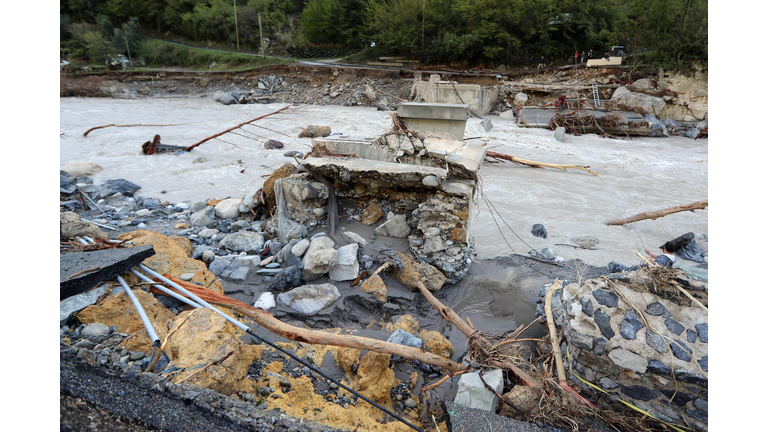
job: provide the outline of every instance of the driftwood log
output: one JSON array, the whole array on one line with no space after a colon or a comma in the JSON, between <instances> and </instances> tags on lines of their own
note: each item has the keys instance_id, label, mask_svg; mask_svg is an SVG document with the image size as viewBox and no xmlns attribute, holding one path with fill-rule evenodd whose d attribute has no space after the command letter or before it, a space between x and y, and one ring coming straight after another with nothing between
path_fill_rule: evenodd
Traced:
<instances>
[{"instance_id":1,"label":"driftwood log","mask_svg":"<svg viewBox=\"0 0 768 432\"><path fill-rule=\"evenodd\" d=\"M209 303L229 309L253 320L258 324L276 335L298 342L353 348L394 355L409 359L415 360L451 371L456 371L464 369L461 365L451 360L424 350L374 339L350 335L343 335L301 328L284 323L268 313L244 303L204 287L184 281L166 274L163 276L180 285L202 299ZM155 288L150 288L150 292L164 294ZM168 287L179 294L185 295L172 287Z\"/></svg>"},{"instance_id":2,"label":"driftwood log","mask_svg":"<svg viewBox=\"0 0 768 432\"><path fill-rule=\"evenodd\" d=\"M91 128L84 133L83 136L87 136L91 131L98 129L110 127L157 127L178 126L188 125L186 124L180 124L158 125L146 125L142 124L126 125L122 125L110 124L106 125L98 126Z\"/></svg>"},{"instance_id":3,"label":"driftwood log","mask_svg":"<svg viewBox=\"0 0 768 432\"><path fill-rule=\"evenodd\" d=\"M241 127L250 123L278 113L288 108L292 105L288 105L280 109L271 113L267 114L261 116L248 121L244 122L226 130L206 138L196 143L185 148L184 151L189 151L198 146L210 140L218 137Z\"/></svg>"},{"instance_id":4,"label":"driftwood log","mask_svg":"<svg viewBox=\"0 0 768 432\"><path fill-rule=\"evenodd\" d=\"M490 151L486 151L486 156L491 158L505 160L520 164L538 168L553 168L565 171L568 169L577 169L585 171L596 176L600 176L595 171L590 170L588 166L584 166L561 164L555 164L525 160L512 156Z\"/></svg>"},{"instance_id":5,"label":"driftwood log","mask_svg":"<svg viewBox=\"0 0 768 432\"><path fill-rule=\"evenodd\" d=\"M416 284L420 291L427 299L438 311L442 317L450 322L460 331L469 338L475 334L476 330L461 318L450 308L442 304L426 287L422 282L417 281ZM541 388L541 384L527 373L515 365L508 362L498 361L491 361L490 365L512 371L526 386L537 388ZM490 346L491 342L481 335L477 335L480 346Z\"/></svg>"},{"instance_id":6,"label":"driftwood log","mask_svg":"<svg viewBox=\"0 0 768 432\"><path fill-rule=\"evenodd\" d=\"M645 212L629 217L622 219L609 220L603 223L607 225L622 225L639 221L641 220L650 219L654 220L669 214L686 211L693 211L699 209L706 209L708 206L708 200L703 200L685 205L681 205L659 210L649 212Z\"/></svg>"}]
</instances>

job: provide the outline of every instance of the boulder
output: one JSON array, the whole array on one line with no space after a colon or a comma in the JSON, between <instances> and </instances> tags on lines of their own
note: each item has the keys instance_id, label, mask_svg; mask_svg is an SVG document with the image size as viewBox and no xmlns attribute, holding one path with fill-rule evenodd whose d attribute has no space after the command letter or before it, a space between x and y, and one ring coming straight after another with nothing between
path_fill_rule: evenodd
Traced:
<instances>
[{"instance_id":1,"label":"boulder","mask_svg":"<svg viewBox=\"0 0 768 432\"><path fill-rule=\"evenodd\" d=\"M424 345L424 349L434 354L450 359L455 354L455 349L451 343L437 331L430 331L422 330L418 335L423 341Z\"/></svg>"},{"instance_id":2,"label":"boulder","mask_svg":"<svg viewBox=\"0 0 768 432\"><path fill-rule=\"evenodd\" d=\"M218 102L224 105L229 105L238 103L234 96L230 92L226 92L218 90L214 93L212 99L214 102Z\"/></svg>"},{"instance_id":3,"label":"boulder","mask_svg":"<svg viewBox=\"0 0 768 432\"><path fill-rule=\"evenodd\" d=\"M530 418L535 417L539 410L540 394L534 388L521 385L517 385L508 392L503 395L502 399L511 403L522 411L528 416L519 414L516 410L506 403L502 403L499 414L503 416L513 418L522 421L526 421Z\"/></svg>"},{"instance_id":4,"label":"boulder","mask_svg":"<svg viewBox=\"0 0 768 432\"><path fill-rule=\"evenodd\" d=\"M542 224L534 224L532 228L531 233L533 236L542 238L546 239L547 237L547 232L545 228Z\"/></svg>"},{"instance_id":5,"label":"boulder","mask_svg":"<svg viewBox=\"0 0 768 432\"><path fill-rule=\"evenodd\" d=\"M331 127L327 126L310 125L298 135L300 139L301 138L306 137L312 138L329 136L331 133Z\"/></svg>"},{"instance_id":6,"label":"boulder","mask_svg":"<svg viewBox=\"0 0 768 432\"><path fill-rule=\"evenodd\" d=\"M361 283L361 289L362 291L373 295L383 302L387 301L386 300L387 288L383 281L379 275L375 275L370 277Z\"/></svg>"},{"instance_id":7,"label":"boulder","mask_svg":"<svg viewBox=\"0 0 768 432\"><path fill-rule=\"evenodd\" d=\"M101 187L113 193L121 193L125 194L127 193L131 194L140 189L142 187L124 179L111 179L103 183Z\"/></svg>"},{"instance_id":8,"label":"boulder","mask_svg":"<svg viewBox=\"0 0 768 432\"><path fill-rule=\"evenodd\" d=\"M308 251L302 260L303 268L301 272L302 278L308 281L316 279L331 270L336 263L339 255L338 251L334 249L319 249L312 251Z\"/></svg>"},{"instance_id":9,"label":"boulder","mask_svg":"<svg viewBox=\"0 0 768 432\"><path fill-rule=\"evenodd\" d=\"M268 140L264 143L264 149L281 149L285 146L282 142L275 140L270 140L272 139Z\"/></svg>"},{"instance_id":10,"label":"boulder","mask_svg":"<svg viewBox=\"0 0 768 432\"><path fill-rule=\"evenodd\" d=\"M241 392L253 392L254 383L245 376L252 362L261 359L261 347L257 345L250 345L241 340L243 333L219 314L206 308L182 312L178 315L172 325L177 330L169 335L166 348L176 367L183 369L170 379L174 382L195 385L213 390L222 394L229 395ZM231 352L232 354L219 364L209 364L226 356ZM204 368L198 368L202 365L208 365Z\"/></svg>"},{"instance_id":11,"label":"boulder","mask_svg":"<svg viewBox=\"0 0 768 432\"><path fill-rule=\"evenodd\" d=\"M406 221L406 217L404 214L400 214L382 224L374 230L375 234L389 237L404 238L410 234L410 227Z\"/></svg>"},{"instance_id":12,"label":"boulder","mask_svg":"<svg viewBox=\"0 0 768 432\"><path fill-rule=\"evenodd\" d=\"M285 290L297 287L301 285L301 269L297 266L288 266L274 276L272 278L268 287L269 290L285 291Z\"/></svg>"},{"instance_id":13,"label":"boulder","mask_svg":"<svg viewBox=\"0 0 768 432\"><path fill-rule=\"evenodd\" d=\"M526 104L528 100L528 96L524 93L520 92L522 93L517 93L514 98L513 103L516 106L520 105L524 105Z\"/></svg>"},{"instance_id":14,"label":"boulder","mask_svg":"<svg viewBox=\"0 0 768 432\"><path fill-rule=\"evenodd\" d=\"M221 284L203 262L189 257L194 253L194 248L189 240L185 237L175 236L168 237L153 231L145 230L137 230L117 236L118 240L131 241L136 246L151 244L156 254L142 261L144 265L156 272L163 274L169 274L176 277L188 273L195 273L191 282L200 284L219 293L223 293L223 289ZM130 273L124 273L123 278L129 283L138 282L138 278Z\"/></svg>"},{"instance_id":15,"label":"boulder","mask_svg":"<svg viewBox=\"0 0 768 432\"><path fill-rule=\"evenodd\" d=\"M337 251L338 254L336 262L333 267L329 270L329 278L333 281L342 281L353 280L357 278L359 274L359 264L357 258L357 254L359 246L356 242L339 248Z\"/></svg>"},{"instance_id":16,"label":"boulder","mask_svg":"<svg viewBox=\"0 0 768 432\"><path fill-rule=\"evenodd\" d=\"M87 236L93 238L109 238L108 234L106 233L96 225L94 223L81 220L80 216L73 212L68 211L60 213L60 235L63 240L68 240L76 237Z\"/></svg>"},{"instance_id":17,"label":"boulder","mask_svg":"<svg viewBox=\"0 0 768 432\"><path fill-rule=\"evenodd\" d=\"M214 207L207 206L201 210L190 215L190 224L194 226L207 226L215 220L215 212Z\"/></svg>"},{"instance_id":18,"label":"boulder","mask_svg":"<svg viewBox=\"0 0 768 432\"><path fill-rule=\"evenodd\" d=\"M375 223L384 215L383 211L381 207L378 203L372 202L363 210L361 222L365 225L369 226Z\"/></svg>"},{"instance_id":19,"label":"boulder","mask_svg":"<svg viewBox=\"0 0 768 432\"><path fill-rule=\"evenodd\" d=\"M390 355L372 351L370 351L360 359L357 374L357 380L359 387L359 391L365 396L377 403L388 403L390 400L390 393L392 389L397 383L394 372L390 367Z\"/></svg>"},{"instance_id":20,"label":"boulder","mask_svg":"<svg viewBox=\"0 0 768 432\"><path fill-rule=\"evenodd\" d=\"M408 333L415 334L418 332L420 325L411 315L406 314L399 317L393 322L387 324L386 329L388 331L393 332L398 329L406 330Z\"/></svg>"},{"instance_id":21,"label":"boulder","mask_svg":"<svg viewBox=\"0 0 768 432\"><path fill-rule=\"evenodd\" d=\"M356 243L360 246L366 246L368 243L363 237L358 234L355 233L350 231L345 231L343 232L342 233L342 237L346 240L351 243Z\"/></svg>"},{"instance_id":22,"label":"boulder","mask_svg":"<svg viewBox=\"0 0 768 432\"><path fill-rule=\"evenodd\" d=\"M278 299L282 304L291 308L301 313L309 315L317 312L329 306L341 297L337 288L333 284L327 283L319 285L305 285L284 293L278 294Z\"/></svg>"},{"instance_id":23,"label":"boulder","mask_svg":"<svg viewBox=\"0 0 768 432\"><path fill-rule=\"evenodd\" d=\"M264 234L247 231L239 231L228 235L221 240L220 245L233 252L258 252L263 249L264 241Z\"/></svg>"},{"instance_id":24,"label":"boulder","mask_svg":"<svg viewBox=\"0 0 768 432\"><path fill-rule=\"evenodd\" d=\"M401 329L397 329L388 337L387 342L411 347L421 349L423 342L421 339L406 331Z\"/></svg>"},{"instance_id":25,"label":"boulder","mask_svg":"<svg viewBox=\"0 0 768 432\"><path fill-rule=\"evenodd\" d=\"M217 204L214 208L215 214L219 219L233 219L239 216L240 199L233 198L223 200Z\"/></svg>"},{"instance_id":26,"label":"boulder","mask_svg":"<svg viewBox=\"0 0 768 432\"><path fill-rule=\"evenodd\" d=\"M500 369L494 369L489 371L481 371L472 372L461 375L454 403L471 408L476 408L495 413L498 402L498 397L493 393L487 389L479 377L479 373L483 372L483 379L496 393L500 393L503 389L503 371Z\"/></svg>"},{"instance_id":27,"label":"boulder","mask_svg":"<svg viewBox=\"0 0 768 432\"><path fill-rule=\"evenodd\" d=\"M660 116L662 111L667 103L662 98L651 96L641 93L636 93L629 90L625 87L619 87L614 93L611 98L611 101L632 107L641 108L647 112L656 116Z\"/></svg>"},{"instance_id":28,"label":"boulder","mask_svg":"<svg viewBox=\"0 0 768 432\"><path fill-rule=\"evenodd\" d=\"M308 248L310 244L310 240L306 239L302 239L302 240L293 245L291 249L291 253L293 253L296 257L300 257L305 253Z\"/></svg>"},{"instance_id":29,"label":"boulder","mask_svg":"<svg viewBox=\"0 0 768 432\"><path fill-rule=\"evenodd\" d=\"M416 284L417 281L421 281L429 291L435 292L439 290L447 281L446 277L435 267L425 263L419 263L415 261L408 256L400 252L396 252L403 264L403 268L397 273L396 278L398 281L413 291L419 290Z\"/></svg>"},{"instance_id":30,"label":"boulder","mask_svg":"<svg viewBox=\"0 0 768 432\"><path fill-rule=\"evenodd\" d=\"M263 184L263 192L265 196L266 203L265 204L265 213L268 215L272 215L276 212L275 208L276 204L276 199L274 189L274 184L276 180L288 177L296 171L295 165L288 163L283 165L272 173Z\"/></svg>"}]
</instances>

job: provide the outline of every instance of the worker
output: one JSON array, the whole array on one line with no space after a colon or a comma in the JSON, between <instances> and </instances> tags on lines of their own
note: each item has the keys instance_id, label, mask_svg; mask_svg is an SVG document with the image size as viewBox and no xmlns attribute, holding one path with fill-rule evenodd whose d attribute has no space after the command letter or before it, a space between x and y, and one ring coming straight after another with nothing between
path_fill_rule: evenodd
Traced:
<instances>
[{"instance_id":1,"label":"worker","mask_svg":"<svg viewBox=\"0 0 768 432\"><path fill-rule=\"evenodd\" d=\"M558 113L562 107L564 107L566 102L566 96L564 95L562 95L558 97L556 101L556 107Z\"/></svg>"},{"instance_id":2,"label":"worker","mask_svg":"<svg viewBox=\"0 0 768 432\"><path fill-rule=\"evenodd\" d=\"M544 61L545 59L543 55L540 58L539 63L537 69L537 70L543 68L544 66Z\"/></svg>"},{"instance_id":3,"label":"worker","mask_svg":"<svg viewBox=\"0 0 768 432\"><path fill-rule=\"evenodd\" d=\"M653 259L655 264L670 268L675 264L676 260L674 253L677 249L677 245L672 241L668 241L663 245L659 247L663 250L663 254L652 254L649 250L645 249L645 251L648 255L649 259Z\"/></svg>"}]
</instances>

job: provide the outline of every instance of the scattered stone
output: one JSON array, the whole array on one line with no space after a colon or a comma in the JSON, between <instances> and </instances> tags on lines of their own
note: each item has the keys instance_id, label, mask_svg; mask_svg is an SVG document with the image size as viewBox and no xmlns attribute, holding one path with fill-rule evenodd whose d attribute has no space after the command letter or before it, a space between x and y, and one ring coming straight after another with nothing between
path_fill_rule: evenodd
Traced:
<instances>
[{"instance_id":1,"label":"scattered stone","mask_svg":"<svg viewBox=\"0 0 768 432\"><path fill-rule=\"evenodd\" d=\"M306 251L310 245L310 241L307 239L303 239L291 247L291 252L297 257L301 257Z\"/></svg>"},{"instance_id":2,"label":"scattered stone","mask_svg":"<svg viewBox=\"0 0 768 432\"><path fill-rule=\"evenodd\" d=\"M201 210L190 215L190 224L194 226L206 226L212 223L215 219L215 212L214 207L206 207Z\"/></svg>"},{"instance_id":3,"label":"scattered stone","mask_svg":"<svg viewBox=\"0 0 768 432\"><path fill-rule=\"evenodd\" d=\"M314 280L327 273L331 270L338 260L339 252L334 249L316 249L312 250L311 244L309 249L305 254L302 261L303 267L301 274L302 278L308 281Z\"/></svg>"},{"instance_id":4,"label":"scattered stone","mask_svg":"<svg viewBox=\"0 0 768 432\"><path fill-rule=\"evenodd\" d=\"M610 262L607 267L610 274L611 273L619 273L630 270L628 269L630 268L626 266L616 262Z\"/></svg>"},{"instance_id":5,"label":"scattered stone","mask_svg":"<svg viewBox=\"0 0 768 432\"><path fill-rule=\"evenodd\" d=\"M353 232L349 231L346 231L342 232L342 237L346 240L351 243L356 243L361 246L366 246L368 243L363 237Z\"/></svg>"},{"instance_id":6,"label":"scattered stone","mask_svg":"<svg viewBox=\"0 0 768 432\"><path fill-rule=\"evenodd\" d=\"M231 251L238 252L258 252L262 250L264 242L264 234L247 231L239 231L228 235L225 238L221 240L220 245Z\"/></svg>"},{"instance_id":7,"label":"scattered stone","mask_svg":"<svg viewBox=\"0 0 768 432\"><path fill-rule=\"evenodd\" d=\"M283 304L290 307L299 312L307 315L312 314L327 307L340 298L340 294L337 288L333 284L327 283L319 285L305 285L284 293L278 295L279 301Z\"/></svg>"},{"instance_id":8,"label":"scattered stone","mask_svg":"<svg viewBox=\"0 0 768 432\"><path fill-rule=\"evenodd\" d=\"M239 216L240 212L239 209L241 200L236 198L231 198L223 200L216 204L214 208L215 216L221 219L233 219Z\"/></svg>"},{"instance_id":9,"label":"scattered stone","mask_svg":"<svg viewBox=\"0 0 768 432\"><path fill-rule=\"evenodd\" d=\"M406 217L404 214L400 214L391 219L388 220L374 230L375 234L383 236L399 238L404 238L408 236L411 231L409 226L406 221Z\"/></svg>"},{"instance_id":10,"label":"scattered stone","mask_svg":"<svg viewBox=\"0 0 768 432\"><path fill-rule=\"evenodd\" d=\"M698 335L700 342L704 343L708 343L708 325L707 323L703 323L701 324L697 324L694 326L698 334Z\"/></svg>"},{"instance_id":11,"label":"scattered stone","mask_svg":"<svg viewBox=\"0 0 768 432\"><path fill-rule=\"evenodd\" d=\"M678 340L674 340L674 342L670 344L671 349L674 356L679 359L687 362L691 360L691 355L692 351L689 347Z\"/></svg>"},{"instance_id":12,"label":"scattered stone","mask_svg":"<svg viewBox=\"0 0 768 432\"><path fill-rule=\"evenodd\" d=\"M387 301L386 300L387 288L383 281L379 275L375 275L368 278L361 283L361 289L362 291L373 295L383 302Z\"/></svg>"},{"instance_id":13,"label":"scattered stone","mask_svg":"<svg viewBox=\"0 0 768 432\"><path fill-rule=\"evenodd\" d=\"M592 301L591 299L581 298L580 297L579 301L582 307L582 310L587 316L592 317L594 313Z\"/></svg>"},{"instance_id":14,"label":"scattered stone","mask_svg":"<svg viewBox=\"0 0 768 432\"><path fill-rule=\"evenodd\" d=\"M607 342L607 340L606 339L602 337L598 337L596 341L593 349L593 353L596 355L601 355L604 353Z\"/></svg>"},{"instance_id":15,"label":"scattered stone","mask_svg":"<svg viewBox=\"0 0 768 432\"><path fill-rule=\"evenodd\" d=\"M420 349L423 345L423 341L419 338L401 329L397 329L391 334L387 340L387 342L408 346Z\"/></svg>"},{"instance_id":16,"label":"scattered stone","mask_svg":"<svg viewBox=\"0 0 768 432\"><path fill-rule=\"evenodd\" d=\"M574 243L582 247L587 249L591 249L595 247L599 242L597 238L589 236L585 236L583 237L573 238Z\"/></svg>"},{"instance_id":17,"label":"scattered stone","mask_svg":"<svg viewBox=\"0 0 768 432\"><path fill-rule=\"evenodd\" d=\"M301 285L301 270L299 266L292 265L285 268L273 277L269 284L268 289L270 290L285 291L289 289L297 287Z\"/></svg>"},{"instance_id":18,"label":"scattered stone","mask_svg":"<svg viewBox=\"0 0 768 432\"><path fill-rule=\"evenodd\" d=\"M665 320L665 324L668 330L679 336L685 329L682 325L673 319L672 318L668 318Z\"/></svg>"},{"instance_id":19,"label":"scattered stone","mask_svg":"<svg viewBox=\"0 0 768 432\"><path fill-rule=\"evenodd\" d=\"M621 388L621 393L631 398L646 401L652 400L660 395L660 393L652 389L646 387L640 386L625 386Z\"/></svg>"},{"instance_id":20,"label":"scattered stone","mask_svg":"<svg viewBox=\"0 0 768 432\"><path fill-rule=\"evenodd\" d=\"M310 125L297 136L301 138L307 137L310 138L325 137L331 134L331 128L328 126L324 126Z\"/></svg>"},{"instance_id":21,"label":"scattered stone","mask_svg":"<svg viewBox=\"0 0 768 432\"><path fill-rule=\"evenodd\" d=\"M541 395L533 388L522 385L515 385L511 390L502 396L503 400L511 403L526 414L520 415L517 411L506 403L502 403L499 414L506 417L515 418L523 421L527 420L526 415L530 417L534 415L538 412L539 402Z\"/></svg>"},{"instance_id":22,"label":"scattered stone","mask_svg":"<svg viewBox=\"0 0 768 432\"><path fill-rule=\"evenodd\" d=\"M384 215L383 210L380 205L375 202L370 202L368 206L363 210L361 222L367 226L373 225L375 223Z\"/></svg>"},{"instance_id":23,"label":"scattered stone","mask_svg":"<svg viewBox=\"0 0 768 432\"><path fill-rule=\"evenodd\" d=\"M542 224L534 224L531 233L533 236L542 238L546 239L547 237L547 232L545 228Z\"/></svg>"},{"instance_id":24,"label":"scattered stone","mask_svg":"<svg viewBox=\"0 0 768 432\"><path fill-rule=\"evenodd\" d=\"M113 193L131 194L136 191L142 187L123 179L112 179L102 183L101 187Z\"/></svg>"},{"instance_id":25,"label":"scattered stone","mask_svg":"<svg viewBox=\"0 0 768 432\"><path fill-rule=\"evenodd\" d=\"M687 341L690 343L695 343L697 338L697 333L695 330L687 329L686 332Z\"/></svg>"},{"instance_id":26,"label":"scattered stone","mask_svg":"<svg viewBox=\"0 0 768 432\"><path fill-rule=\"evenodd\" d=\"M99 323L87 323L81 331L81 335L86 336L101 336L106 335L110 333L109 327L103 324Z\"/></svg>"},{"instance_id":27,"label":"scattered stone","mask_svg":"<svg viewBox=\"0 0 768 432\"><path fill-rule=\"evenodd\" d=\"M356 242L339 248L337 251L338 255L337 259L334 265L328 273L329 277L332 281L342 281L353 280L357 278L359 274L359 264L357 260L357 254L359 246Z\"/></svg>"},{"instance_id":28,"label":"scattered stone","mask_svg":"<svg viewBox=\"0 0 768 432\"><path fill-rule=\"evenodd\" d=\"M651 360L648 366L648 371L658 374L663 375L671 375L672 369L659 360Z\"/></svg>"},{"instance_id":29,"label":"scattered stone","mask_svg":"<svg viewBox=\"0 0 768 432\"><path fill-rule=\"evenodd\" d=\"M591 292L592 296L596 299L599 304L609 307L613 308L618 305L618 298L616 295L609 291L601 289L598 289Z\"/></svg>"},{"instance_id":30,"label":"scattered stone","mask_svg":"<svg viewBox=\"0 0 768 432\"><path fill-rule=\"evenodd\" d=\"M659 302L657 301L652 303L647 306L645 312L653 316L659 316L670 317L670 312Z\"/></svg>"},{"instance_id":31,"label":"scattered stone","mask_svg":"<svg viewBox=\"0 0 768 432\"><path fill-rule=\"evenodd\" d=\"M73 212L68 211L60 213L60 234L63 239L68 240L77 237L87 236L93 238L105 238L109 237L105 232L92 222L88 222L81 220L80 216Z\"/></svg>"},{"instance_id":32,"label":"scattered stone","mask_svg":"<svg viewBox=\"0 0 768 432\"><path fill-rule=\"evenodd\" d=\"M275 140L270 139L264 143L264 149L270 150L271 149L281 149L285 146L282 142Z\"/></svg>"},{"instance_id":33,"label":"scattered stone","mask_svg":"<svg viewBox=\"0 0 768 432\"><path fill-rule=\"evenodd\" d=\"M430 331L422 330L419 335L423 342L424 349L432 353L449 359L454 355L455 351L453 346L443 335L436 331Z\"/></svg>"},{"instance_id":34,"label":"scattered stone","mask_svg":"<svg viewBox=\"0 0 768 432\"><path fill-rule=\"evenodd\" d=\"M617 366L642 374L645 372L649 363L648 359L622 348L616 348L609 352L608 356Z\"/></svg>"},{"instance_id":35,"label":"scattered stone","mask_svg":"<svg viewBox=\"0 0 768 432\"><path fill-rule=\"evenodd\" d=\"M395 252L403 264L403 268L397 272L396 279L411 290L415 292L419 290L416 282L421 281L429 291L435 292L439 290L447 281L446 277L435 267L425 263L419 263L415 261L408 256L400 252Z\"/></svg>"},{"instance_id":36,"label":"scattered stone","mask_svg":"<svg viewBox=\"0 0 768 432\"><path fill-rule=\"evenodd\" d=\"M575 332L571 332L571 342L574 346L591 351L593 347L594 341L594 337L584 334L580 333L573 331Z\"/></svg>"},{"instance_id":37,"label":"scattered stone","mask_svg":"<svg viewBox=\"0 0 768 432\"><path fill-rule=\"evenodd\" d=\"M598 309L594 314L594 319L600 330L602 335L609 341L615 334L612 329L609 316Z\"/></svg>"},{"instance_id":38,"label":"scattered stone","mask_svg":"<svg viewBox=\"0 0 768 432\"><path fill-rule=\"evenodd\" d=\"M653 332L646 328L646 341L647 345L653 348L660 353L665 353L669 351L669 348L663 337Z\"/></svg>"}]
</instances>

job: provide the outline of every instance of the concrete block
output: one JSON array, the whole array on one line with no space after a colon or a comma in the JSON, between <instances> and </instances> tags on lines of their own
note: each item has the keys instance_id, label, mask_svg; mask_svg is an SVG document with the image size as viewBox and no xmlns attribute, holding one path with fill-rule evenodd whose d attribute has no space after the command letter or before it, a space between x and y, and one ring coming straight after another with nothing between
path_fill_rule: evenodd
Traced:
<instances>
[{"instance_id":1,"label":"concrete block","mask_svg":"<svg viewBox=\"0 0 768 432\"><path fill-rule=\"evenodd\" d=\"M428 103L409 102L398 105L397 115L403 119L407 118L422 119L466 121L469 117L469 106L465 104L435 103Z\"/></svg>"},{"instance_id":2,"label":"concrete block","mask_svg":"<svg viewBox=\"0 0 768 432\"><path fill-rule=\"evenodd\" d=\"M557 127L555 131L554 136L555 139L560 142L564 142L564 138L566 130L564 127Z\"/></svg>"},{"instance_id":3,"label":"concrete block","mask_svg":"<svg viewBox=\"0 0 768 432\"><path fill-rule=\"evenodd\" d=\"M487 389L481 380L478 371L461 375L458 385L458 388L454 403L471 408L481 409L495 413L498 403L498 398L491 392ZM503 389L503 374L501 369L494 369L483 373L483 380L498 393L501 393Z\"/></svg>"},{"instance_id":4,"label":"concrete block","mask_svg":"<svg viewBox=\"0 0 768 432\"><path fill-rule=\"evenodd\" d=\"M587 67L610 66L618 66L622 64L623 57L610 57L607 59L603 58L595 59L590 59L587 63Z\"/></svg>"}]
</instances>

